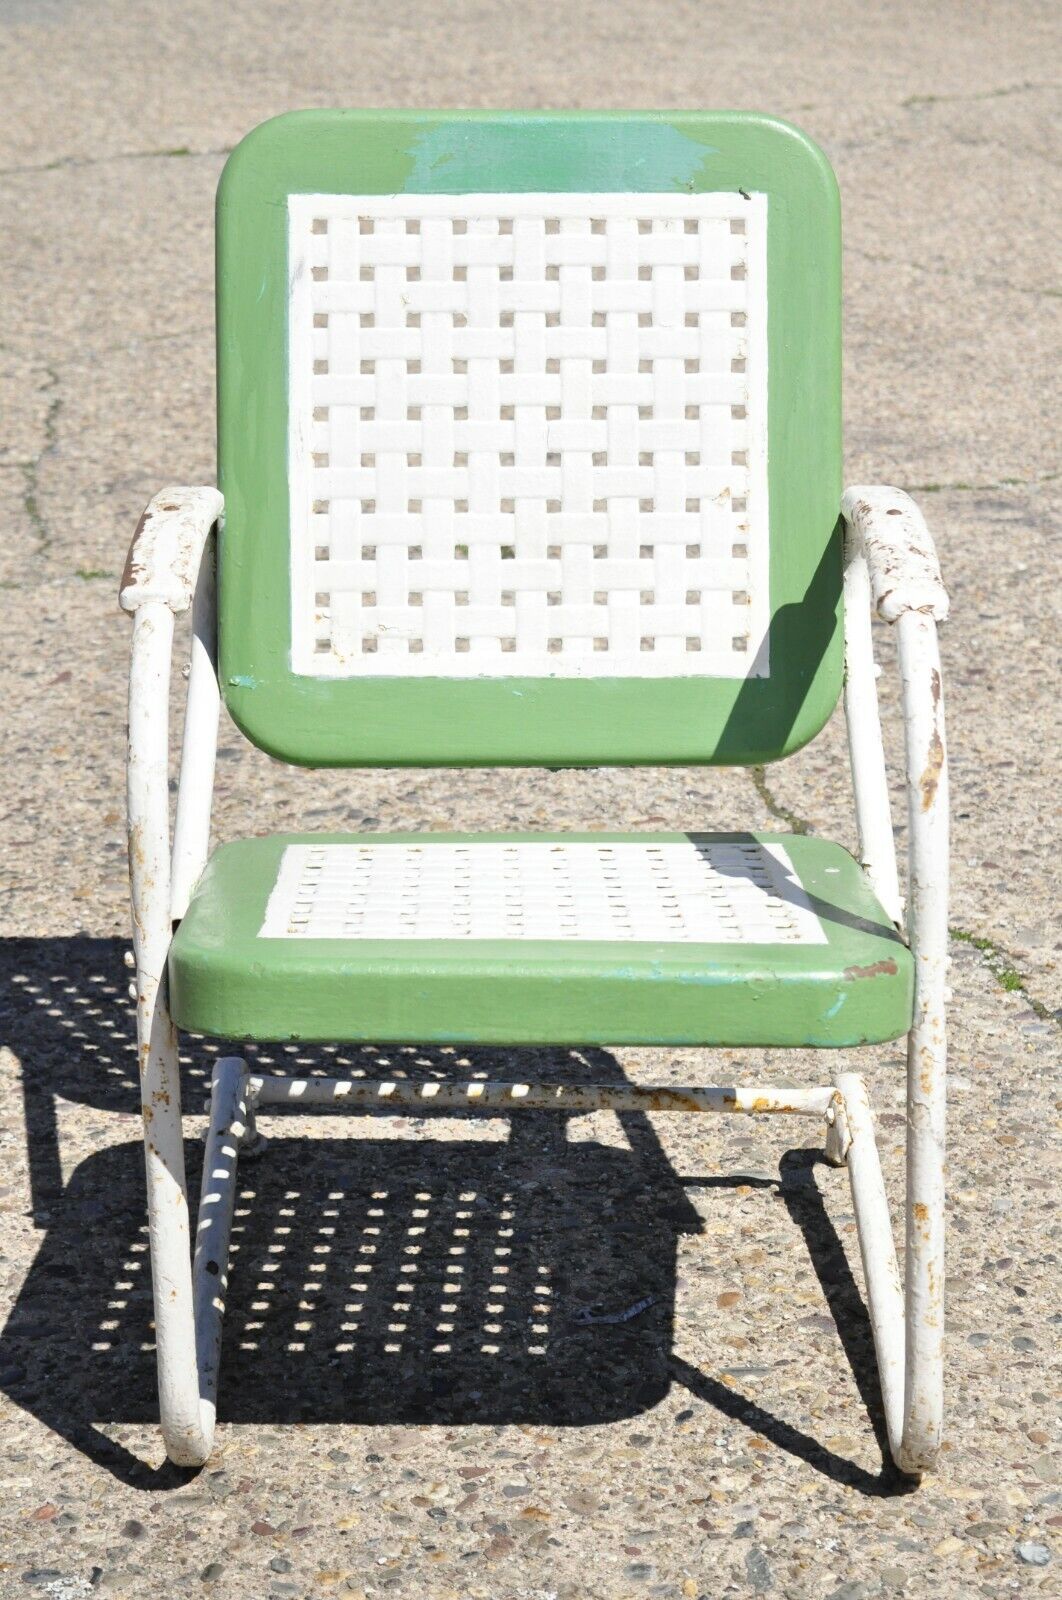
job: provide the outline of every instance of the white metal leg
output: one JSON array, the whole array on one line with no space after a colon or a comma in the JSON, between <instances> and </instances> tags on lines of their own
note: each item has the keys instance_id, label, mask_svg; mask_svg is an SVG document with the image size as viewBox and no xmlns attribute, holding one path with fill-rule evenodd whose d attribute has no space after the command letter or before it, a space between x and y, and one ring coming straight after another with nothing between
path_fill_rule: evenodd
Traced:
<instances>
[{"instance_id":1,"label":"white metal leg","mask_svg":"<svg viewBox=\"0 0 1062 1600\"><path fill-rule=\"evenodd\" d=\"M903 707L908 828L907 930L915 967L913 1022L908 1038L907 1095L907 1181L905 1231L905 1295L902 1428L892 1452L901 1469L914 1475L932 1467L939 1449L943 1408L944 1232L947 910L949 874L948 774L941 673L936 624L948 616L948 602L929 531L912 501L892 488L851 488L844 497L843 510L848 526L845 589L846 680L845 703L862 857L883 904L891 910L896 887L888 796L875 687L869 616L871 596L880 616L896 628ZM889 1391L890 1441L896 1425L894 1393ZM861 1230L877 1231L864 1202Z\"/></svg>"},{"instance_id":2,"label":"white metal leg","mask_svg":"<svg viewBox=\"0 0 1062 1600\"><path fill-rule=\"evenodd\" d=\"M903 1428L904 1365L904 1301L893 1234L870 1106L863 1078L853 1073L840 1074L836 1083L844 1098L845 1112L851 1139L847 1160L858 1237L862 1258L871 1326L879 1371L889 1445L893 1458L898 1460Z\"/></svg>"},{"instance_id":3,"label":"white metal leg","mask_svg":"<svg viewBox=\"0 0 1062 1600\"><path fill-rule=\"evenodd\" d=\"M241 1058L222 1058L216 1062L213 1076L209 1126L205 1147L194 1260L192 1271L195 1313L195 1344L204 1433L213 1438L223 1319L228 1290L230 1242L241 1140L247 1131L247 1069Z\"/></svg>"},{"instance_id":4,"label":"white metal leg","mask_svg":"<svg viewBox=\"0 0 1062 1600\"><path fill-rule=\"evenodd\" d=\"M908 918L915 969L914 1021L908 1040L907 1102L906 1305L906 1366L903 1437L897 1463L912 1473L932 1466L940 1445L943 1403L946 1054L945 1011L947 950L948 784L940 665L935 626L929 617L909 611L897 623L905 717L909 850Z\"/></svg>"},{"instance_id":5,"label":"white metal leg","mask_svg":"<svg viewBox=\"0 0 1062 1600\"><path fill-rule=\"evenodd\" d=\"M187 1192L184 1161L177 1036L166 1005L165 964L169 944L168 687L174 615L163 603L146 603L135 615L129 710L128 816L137 1001L138 1047L144 1127L149 1228L162 1428L169 1458L181 1465L198 1465L208 1457L211 1441L202 1424L193 1325L193 1299Z\"/></svg>"}]
</instances>

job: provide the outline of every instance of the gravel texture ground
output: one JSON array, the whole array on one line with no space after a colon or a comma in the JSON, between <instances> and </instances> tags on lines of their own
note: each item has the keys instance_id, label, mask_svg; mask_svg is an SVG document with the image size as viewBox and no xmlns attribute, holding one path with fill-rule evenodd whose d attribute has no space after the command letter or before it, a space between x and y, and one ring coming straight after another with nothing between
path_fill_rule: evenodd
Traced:
<instances>
[{"instance_id":1,"label":"gravel texture ground","mask_svg":"<svg viewBox=\"0 0 1062 1600\"><path fill-rule=\"evenodd\" d=\"M185 0L7 0L0 10L3 448L0 452L3 908L0 1163L0 1595L492 1597L941 1596L1059 1594L1062 1551L1057 1372L1060 1308L1052 1137L1057 1131L1061 970L1057 918L1059 411L1059 9L1044 0L979 5L652 1L517 6ZM384 104L737 106L770 109L805 126L835 162L845 202L848 478L916 490L940 545L955 615L944 636L955 808L948 1415L942 1470L911 1493L883 1468L880 1411L847 1186L800 1127L642 1117L431 1122L277 1118L266 1159L245 1168L216 1457L198 1476L165 1466L156 1427L133 1040L121 955L126 941L122 765L127 625L115 610L115 585L135 517L158 486L213 478L212 194L226 150L253 124L288 106ZM216 811L219 838L278 827L794 826L854 842L839 718L808 750L764 774L701 771L309 774L281 769L223 728ZM684 1052L412 1052L400 1056L409 1072L682 1080L710 1071ZM902 1200L902 1048L866 1051L892 1199ZM424 1295L408 1317L395 1310L394 1259L421 1225ZM192 1041L187 1064L191 1172L196 1181L207 1048ZM446 1313L451 1238L469 1240L472 1292ZM722 1052L712 1077L764 1075L763 1052ZM899 755L898 689L882 638L890 749ZM794 1054L769 1062L770 1075L808 1082L822 1064ZM377 1071L395 1055L340 1050L349 1070ZM451 1322L449 1352L430 1351L438 1320ZM487 1267L510 1250L505 1296ZM580 1321L642 1303L629 1321Z\"/></svg>"}]
</instances>

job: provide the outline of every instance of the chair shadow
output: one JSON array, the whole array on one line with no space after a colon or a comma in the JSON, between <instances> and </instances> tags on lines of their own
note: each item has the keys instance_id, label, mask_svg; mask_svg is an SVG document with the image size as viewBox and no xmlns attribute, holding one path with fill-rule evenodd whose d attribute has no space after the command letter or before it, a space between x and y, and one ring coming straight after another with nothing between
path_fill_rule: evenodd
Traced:
<instances>
[{"instance_id":1,"label":"chair shadow","mask_svg":"<svg viewBox=\"0 0 1062 1600\"><path fill-rule=\"evenodd\" d=\"M810 890L788 871L783 878L780 874L771 883L771 893L794 908L810 912L819 919L886 942L903 946L904 942L898 930L837 905ZM728 859L714 847L724 843L757 848L759 843L754 834L746 831L712 835L689 833L687 838L706 859L711 869L721 876L728 876L739 882L757 882L757 877L744 861Z\"/></svg>"},{"instance_id":2,"label":"chair shadow","mask_svg":"<svg viewBox=\"0 0 1062 1600\"><path fill-rule=\"evenodd\" d=\"M906 1483L889 1468L871 1474L672 1354L679 1238L703 1226L681 1180L642 1114L621 1115L627 1148L567 1137L566 1115L523 1113L447 1119L446 1137L432 1137L432 1114L402 1127L407 1137L312 1138L287 1138L279 1111L264 1159L240 1166L220 1387L222 1420L234 1422L482 1425L518 1422L575 1427L629 1418L660 1403L674 1380L835 1481L872 1495L902 1493ZM104 1430L114 1424L154 1422L157 1408L141 1142L111 1145L83 1159L62 1187L53 1105L55 1096L108 1110L136 1111L135 1058L119 940L73 939L0 943L15 997L3 1036L22 1062L35 1200L43 1206L48 1228L0 1339L0 1389L79 1450L131 1486L160 1489L186 1482L190 1474L169 1466L155 1470ZM624 1082L623 1070L607 1051L269 1046L252 1053L259 1071L276 1064L329 1075L518 1077L526 1080ZM814 1181L815 1152L796 1150L782 1158L779 1192L811 1253L877 1437L884 1437L868 1318ZM185 1065L186 1105L200 1110L218 1044L196 1041ZM190 1189L197 1193L202 1146L187 1142ZM702 1180L714 1188L751 1181L737 1175ZM381 1134L394 1135L394 1119L380 1117Z\"/></svg>"}]
</instances>

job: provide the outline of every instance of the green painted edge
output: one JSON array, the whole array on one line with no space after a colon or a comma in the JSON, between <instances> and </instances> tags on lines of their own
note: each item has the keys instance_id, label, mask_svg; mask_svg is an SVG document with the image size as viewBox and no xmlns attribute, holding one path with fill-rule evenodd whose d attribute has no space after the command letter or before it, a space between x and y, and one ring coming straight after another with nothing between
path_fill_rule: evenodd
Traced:
<instances>
[{"instance_id":1,"label":"green painted edge","mask_svg":"<svg viewBox=\"0 0 1062 1600\"><path fill-rule=\"evenodd\" d=\"M886 918L857 863L840 846L820 839L767 833L720 835L653 834L654 843L706 838L782 843L827 933L827 945L749 947L596 942L259 940L257 936L281 854L287 844L432 841L549 842L645 840L637 833L440 835L281 835L223 845L212 857L170 950L170 1001L174 1017L187 1030L231 1038L528 1044L565 1043L846 1047L898 1037L911 1026L914 959Z\"/></svg>"},{"instance_id":2,"label":"green painted edge","mask_svg":"<svg viewBox=\"0 0 1062 1600\"><path fill-rule=\"evenodd\" d=\"M229 157L217 193L219 468L227 511L220 556L221 677L228 709L247 736L276 757L309 765L435 765L759 764L789 754L817 734L837 702L842 673L841 596L840 239L836 182L824 155L800 131L774 118L737 112L560 113L311 111L286 114L255 129ZM769 491L772 521L770 678L633 680L421 679L316 680L291 674L287 543L286 290L286 202L290 192L460 192L471 187L487 190L761 190L769 195Z\"/></svg>"}]
</instances>

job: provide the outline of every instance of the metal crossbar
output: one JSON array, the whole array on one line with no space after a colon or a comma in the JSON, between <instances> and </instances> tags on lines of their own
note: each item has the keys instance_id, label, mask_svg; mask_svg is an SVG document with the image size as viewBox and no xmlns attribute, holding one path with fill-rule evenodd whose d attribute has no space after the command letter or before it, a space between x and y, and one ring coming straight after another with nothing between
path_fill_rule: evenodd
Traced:
<instances>
[{"instance_id":1,"label":"metal crossbar","mask_svg":"<svg viewBox=\"0 0 1062 1600\"><path fill-rule=\"evenodd\" d=\"M535 1084L483 1080L464 1083L356 1080L249 1076L244 1090L250 1110L266 1104L328 1105L341 1109L504 1111L526 1110L576 1112L611 1111L665 1111L699 1113L790 1113L833 1120L841 1099L835 1088L739 1087L689 1087L595 1084Z\"/></svg>"}]
</instances>

